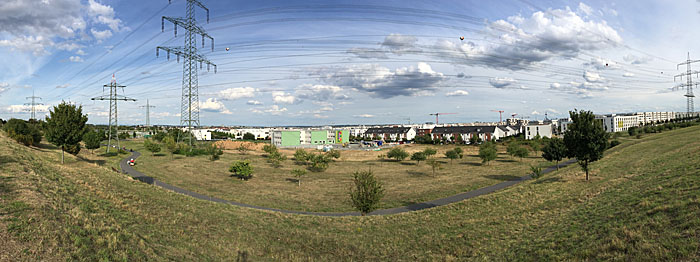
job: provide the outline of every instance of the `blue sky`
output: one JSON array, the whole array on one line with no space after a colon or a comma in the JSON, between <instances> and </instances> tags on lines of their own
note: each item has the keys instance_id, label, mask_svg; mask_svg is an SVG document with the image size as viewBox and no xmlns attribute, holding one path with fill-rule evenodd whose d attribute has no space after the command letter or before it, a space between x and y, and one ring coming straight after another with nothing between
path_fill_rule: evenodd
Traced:
<instances>
[{"instance_id":1,"label":"blue sky","mask_svg":"<svg viewBox=\"0 0 700 262\"><path fill-rule=\"evenodd\" d=\"M200 51L218 66L218 73L199 71L201 118L202 125L304 125L398 123L434 121L429 112L458 113L444 116L441 122L493 121L498 119L497 110L541 120L546 112L551 117L562 117L572 108L587 109L600 113L642 111L685 111L685 90L673 90L677 64L690 52L691 58L700 57L700 50L693 46L699 39L689 31L699 23L700 4L695 1L486 1L223 1L201 0L210 10L210 24L201 8L196 11L197 21L216 39L213 52L209 40L201 49L201 38L197 39ZM151 109L151 122L155 124L179 124L182 66L173 56L168 62L164 53L156 57L155 46L178 46L183 44L184 29L180 28L175 39L172 24L166 23L165 32L161 32L161 16L184 16L185 0L120 1L112 0L11 0L0 3L0 57L5 63L0 64L0 118L29 118L25 98L33 93L42 98L39 115L44 116L47 107L65 101L81 104L92 123L107 123L108 102L89 99L103 94L102 85L109 83L113 72L119 83L126 85L121 94L136 98L138 102L119 102L120 124L144 124L146 98L156 107Z\"/></svg>"}]
</instances>

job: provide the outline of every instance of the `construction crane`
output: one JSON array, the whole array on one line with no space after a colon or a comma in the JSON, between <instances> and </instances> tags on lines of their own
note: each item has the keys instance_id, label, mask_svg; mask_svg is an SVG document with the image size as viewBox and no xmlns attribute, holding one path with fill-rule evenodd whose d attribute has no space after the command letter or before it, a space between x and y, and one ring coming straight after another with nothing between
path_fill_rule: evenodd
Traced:
<instances>
[{"instance_id":1,"label":"construction crane","mask_svg":"<svg viewBox=\"0 0 700 262\"><path fill-rule=\"evenodd\" d=\"M500 110L490 110L493 112L499 112L499 122L502 122L502 113L506 111Z\"/></svg>"},{"instance_id":2,"label":"construction crane","mask_svg":"<svg viewBox=\"0 0 700 262\"><path fill-rule=\"evenodd\" d=\"M458 114L456 113L433 113L428 115L435 115L436 119L436 120L435 124L438 125L439 123L439 115L454 114Z\"/></svg>"},{"instance_id":3,"label":"construction crane","mask_svg":"<svg viewBox=\"0 0 700 262\"><path fill-rule=\"evenodd\" d=\"M515 118L515 116L519 115L517 113L513 113L512 115L511 113L511 116L514 120Z\"/></svg>"}]
</instances>

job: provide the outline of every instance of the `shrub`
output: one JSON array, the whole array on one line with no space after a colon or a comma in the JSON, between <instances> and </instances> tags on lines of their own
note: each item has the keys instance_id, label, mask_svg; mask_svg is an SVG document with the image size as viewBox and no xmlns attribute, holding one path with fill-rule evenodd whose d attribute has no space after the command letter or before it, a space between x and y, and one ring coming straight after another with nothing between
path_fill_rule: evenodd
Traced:
<instances>
[{"instance_id":1,"label":"shrub","mask_svg":"<svg viewBox=\"0 0 700 262\"><path fill-rule=\"evenodd\" d=\"M340 151L338 150L333 149L327 152L326 153L329 157L335 159L339 159L341 155Z\"/></svg>"},{"instance_id":2,"label":"shrub","mask_svg":"<svg viewBox=\"0 0 700 262\"><path fill-rule=\"evenodd\" d=\"M234 176L244 180L247 180L253 177L253 168L252 166L248 160L244 160L242 161L237 161L233 163L229 170L229 171L233 173L232 176Z\"/></svg>"},{"instance_id":3,"label":"shrub","mask_svg":"<svg viewBox=\"0 0 700 262\"><path fill-rule=\"evenodd\" d=\"M472 136L469 140L470 144L472 145L476 145L480 143L481 141L481 139L477 136Z\"/></svg>"},{"instance_id":4,"label":"shrub","mask_svg":"<svg viewBox=\"0 0 700 262\"><path fill-rule=\"evenodd\" d=\"M97 131L93 130L88 132L84 134L83 139L86 148L92 150L96 149L100 147L101 139L101 134Z\"/></svg>"},{"instance_id":5,"label":"shrub","mask_svg":"<svg viewBox=\"0 0 700 262\"><path fill-rule=\"evenodd\" d=\"M530 166L531 176L532 178L537 179L542 176L542 168L538 166L532 166L532 165Z\"/></svg>"},{"instance_id":6,"label":"shrub","mask_svg":"<svg viewBox=\"0 0 700 262\"><path fill-rule=\"evenodd\" d=\"M397 161L401 161L407 158L409 155L406 151L400 148L397 147L392 149L387 153L387 157L390 158L394 159Z\"/></svg>"},{"instance_id":7,"label":"shrub","mask_svg":"<svg viewBox=\"0 0 700 262\"><path fill-rule=\"evenodd\" d=\"M559 163L566 155L566 146L561 138L551 138L548 142L544 147L542 157L549 161L556 161L557 169L559 169Z\"/></svg>"},{"instance_id":8,"label":"shrub","mask_svg":"<svg viewBox=\"0 0 700 262\"><path fill-rule=\"evenodd\" d=\"M460 155L459 156L460 160L463 156L463 151L461 147L457 147L452 150L456 152Z\"/></svg>"},{"instance_id":9,"label":"shrub","mask_svg":"<svg viewBox=\"0 0 700 262\"><path fill-rule=\"evenodd\" d=\"M617 140L612 140L609 145L609 148L612 148L620 144L621 142Z\"/></svg>"},{"instance_id":10,"label":"shrub","mask_svg":"<svg viewBox=\"0 0 700 262\"><path fill-rule=\"evenodd\" d=\"M637 134L636 137L636 139L641 139L642 135L641 134Z\"/></svg>"},{"instance_id":11,"label":"shrub","mask_svg":"<svg viewBox=\"0 0 700 262\"><path fill-rule=\"evenodd\" d=\"M384 190L382 184L378 181L376 179L371 171L360 171L353 174L353 181L354 185L350 190L350 197L353 207L360 211L363 216L375 210L379 207L379 203L384 194Z\"/></svg>"},{"instance_id":12,"label":"shrub","mask_svg":"<svg viewBox=\"0 0 700 262\"><path fill-rule=\"evenodd\" d=\"M146 139L144 142L144 146L148 151L152 152L152 155L155 155L155 153L160 152L161 148L160 144L150 141L152 140Z\"/></svg>"},{"instance_id":13,"label":"shrub","mask_svg":"<svg viewBox=\"0 0 700 262\"><path fill-rule=\"evenodd\" d=\"M271 144L268 144L263 147L263 151L269 154L273 154L273 152L277 152L278 150L276 146Z\"/></svg>"},{"instance_id":14,"label":"shrub","mask_svg":"<svg viewBox=\"0 0 700 262\"><path fill-rule=\"evenodd\" d=\"M212 161L218 160L223 153L223 150L213 143L209 145L204 149L207 151L207 155L209 155L209 160Z\"/></svg>"},{"instance_id":15,"label":"shrub","mask_svg":"<svg viewBox=\"0 0 700 262\"><path fill-rule=\"evenodd\" d=\"M237 149L241 154L246 154L249 149L248 145L245 143L241 143Z\"/></svg>"},{"instance_id":16,"label":"shrub","mask_svg":"<svg viewBox=\"0 0 700 262\"><path fill-rule=\"evenodd\" d=\"M36 146L40 144L41 138L41 133L38 128L34 125L29 125L26 121L19 119L13 119L15 118L9 120L3 125L3 129L7 132L8 136L14 140L27 146Z\"/></svg>"},{"instance_id":17,"label":"shrub","mask_svg":"<svg viewBox=\"0 0 700 262\"><path fill-rule=\"evenodd\" d=\"M244 134L242 138L244 139L242 140L254 140L256 139L255 135L254 135L251 133L248 132Z\"/></svg>"},{"instance_id":18,"label":"shrub","mask_svg":"<svg viewBox=\"0 0 700 262\"><path fill-rule=\"evenodd\" d=\"M630 137L631 136L635 136L637 135L639 131L637 127L631 127L627 130Z\"/></svg>"}]
</instances>

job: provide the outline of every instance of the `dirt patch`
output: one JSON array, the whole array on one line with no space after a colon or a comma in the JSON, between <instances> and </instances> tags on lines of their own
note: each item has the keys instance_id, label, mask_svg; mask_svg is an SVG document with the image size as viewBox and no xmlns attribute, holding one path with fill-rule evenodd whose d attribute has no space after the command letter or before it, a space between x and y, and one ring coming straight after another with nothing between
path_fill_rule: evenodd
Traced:
<instances>
[{"instance_id":1,"label":"dirt patch","mask_svg":"<svg viewBox=\"0 0 700 262\"><path fill-rule=\"evenodd\" d=\"M238 149L241 145L247 146L249 150L263 152L263 147L267 144L265 143L258 143L243 141L234 141L227 140L223 141L219 141L215 142L215 144L223 149L228 150L234 150Z\"/></svg>"}]
</instances>

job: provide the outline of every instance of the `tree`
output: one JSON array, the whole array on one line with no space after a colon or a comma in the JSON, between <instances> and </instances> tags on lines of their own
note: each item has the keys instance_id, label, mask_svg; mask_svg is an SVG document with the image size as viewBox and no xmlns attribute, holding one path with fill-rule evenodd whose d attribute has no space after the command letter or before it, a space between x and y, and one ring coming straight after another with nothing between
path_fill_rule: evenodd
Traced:
<instances>
[{"instance_id":1,"label":"tree","mask_svg":"<svg viewBox=\"0 0 700 262\"><path fill-rule=\"evenodd\" d=\"M268 155L268 162L270 163L275 167L279 167L281 166L281 162L287 159L285 155L281 154L279 151L275 150L276 151L272 151L272 153Z\"/></svg>"},{"instance_id":2,"label":"tree","mask_svg":"<svg viewBox=\"0 0 700 262\"><path fill-rule=\"evenodd\" d=\"M138 137L137 136L136 132L134 131L133 130L132 137L134 138Z\"/></svg>"},{"instance_id":3,"label":"tree","mask_svg":"<svg viewBox=\"0 0 700 262\"><path fill-rule=\"evenodd\" d=\"M8 136L14 140L27 146L35 146L39 145L42 136L41 133L36 125L29 124L25 121L20 119L13 119L15 118L9 120L3 125L3 129L7 132Z\"/></svg>"},{"instance_id":4,"label":"tree","mask_svg":"<svg viewBox=\"0 0 700 262\"><path fill-rule=\"evenodd\" d=\"M353 178L354 187L350 188L350 197L353 207L360 211L363 216L375 210L379 207L379 203L384 194L384 190L382 184L378 181L376 179L371 171L359 171L354 173Z\"/></svg>"},{"instance_id":5,"label":"tree","mask_svg":"<svg viewBox=\"0 0 700 262\"><path fill-rule=\"evenodd\" d=\"M129 139L129 137L128 133L124 132L118 134L118 138L121 140L126 140L128 137Z\"/></svg>"},{"instance_id":6,"label":"tree","mask_svg":"<svg viewBox=\"0 0 700 262\"><path fill-rule=\"evenodd\" d=\"M271 144L268 144L263 147L263 151L269 154L272 154L273 152L277 152L278 150L276 146Z\"/></svg>"},{"instance_id":7,"label":"tree","mask_svg":"<svg viewBox=\"0 0 700 262\"><path fill-rule=\"evenodd\" d=\"M249 149L249 145L244 142L242 142L237 149L240 153L245 155Z\"/></svg>"},{"instance_id":8,"label":"tree","mask_svg":"<svg viewBox=\"0 0 700 262\"><path fill-rule=\"evenodd\" d=\"M417 164L419 164L421 160L422 161L427 159L425 152L421 151L420 152L416 152L411 155L411 160L413 160L417 161Z\"/></svg>"},{"instance_id":9,"label":"tree","mask_svg":"<svg viewBox=\"0 0 700 262\"><path fill-rule=\"evenodd\" d=\"M542 176L542 168L538 166L534 166L530 165L530 169L532 173L531 176L532 178L537 179Z\"/></svg>"},{"instance_id":10,"label":"tree","mask_svg":"<svg viewBox=\"0 0 700 262\"><path fill-rule=\"evenodd\" d=\"M471 145L476 145L481 142L481 139L476 135L472 135L474 136L470 137L469 141Z\"/></svg>"},{"instance_id":11,"label":"tree","mask_svg":"<svg viewBox=\"0 0 700 262\"><path fill-rule=\"evenodd\" d=\"M61 157L62 165L64 162L64 152L67 147L71 147L72 151L68 153L78 154L79 149L79 145L86 130L86 123L88 119L87 115L82 115L82 106L78 107L74 105L63 102L49 111L49 116L46 116L46 126L45 135L48 141L61 148L62 152Z\"/></svg>"},{"instance_id":12,"label":"tree","mask_svg":"<svg viewBox=\"0 0 700 262\"><path fill-rule=\"evenodd\" d=\"M148 139L144 140L144 146L148 151L152 152L153 157L156 154L154 153L160 152L161 148L160 144L157 143L150 140L151 139Z\"/></svg>"},{"instance_id":13,"label":"tree","mask_svg":"<svg viewBox=\"0 0 700 262\"><path fill-rule=\"evenodd\" d=\"M152 136L153 139L160 142L164 140L167 137L169 137L173 139L173 140L175 139L171 136L168 136L166 133L162 132L157 132L156 134Z\"/></svg>"},{"instance_id":14,"label":"tree","mask_svg":"<svg viewBox=\"0 0 700 262\"><path fill-rule=\"evenodd\" d=\"M162 140L165 147L170 153L171 155L171 160L173 157L174 153L178 150L178 146L173 137L169 136L165 136Z\"/></svg>"},{"instance_id":15,"label":"tree","mask_svg":"<svg viewBox=\"0 0 700 262\"><path fill-rule=\"evenodd\" d=\"M506 153L512 157L516 157L517 153L517 152L520 148L520 145L514 142L512 142L508 144L506 149Z\"/></svg>"},{"instance_id":16,"label":"tree","mask_svg":"<svg viewBox=\"0 0 700 262\"><path fill-rule=\"evenodd\" d=\"M530 146L533 151L534 151L535 155L537 155L541 148L541 139L538 137L530 141Z\"/></svg>"},{"instance_id":17,"label":"tree","mask_svg":"<svg viewBox=\"0 0 700 262\"><path fill-rule=\"evenodd\" d=\"M435 149L431 148L428 148L424 149L423 153L424 153L426 157L430 157L437 154L437 151Z\"/></svg>"},{"instance_id":18,"label":"tree","mask_svg":"<svg viewBox=\"0 0 700 262\"><path fill-rule=\"evenodd\" d=\"M233 173L232 176L234 176L239 178L243 180L247 180L253 177L253 168L249 161L248 160L244 160L242 161L237 161L233 163L229 170L229 171Z\"/></svg>"},{"instance_id":19,"label":"tree","mask_svg":"<svg viewBox=\"0 0 700 262\"><path fill-rule=\"evenodd\" d=\"M334 159L339 159L341 155L341 154L339 150L332 149L329 151L325 153L331 158Z\"/></svg>"},{"instance_id":20,"label":"tree","mask_svg":"<svg viewBox=\"0 0 700 262\"><path fill-rule=\"evenodd\" d=\"M639 130L638 129L637 127L629 127L631 128L627 128L629 129L627 130L630 137L635 136L637 135Z\"/></svg>"},{"instance_id":21,"label":"tree","mask_svg":"<svg viewBox=\"0 0 700 262\"><path fill-rule=\"evenodd\" d=\"M435 176L435 173L436 169L440 169L440 167L441 163L435 159L429 159L427 162L430 167L431 165L432 171L432 175Z\"/></svg>"},{"instance_id":22,"label":"tree","mask_svg":"<svg viewBox=\"0 0 700 262\"><path fill-rule=\"evenodd\" d=\"M604 152L608 147L608 135L602 125L601 121L595 119L594 114L590 111L579 111L575 110L569 112L573 123L569 124L569 128L564 135L564 143L567 149L567 156L576 158L578 163L586 174L586 180L589 180L589 164L602 158Z\"/></svg>"},{"instance_id":23,"label":"tree","mask_svg":"<svg viewBox=\"0 0 700 262\"><path fill-rule=\"evenodd\" d=\"M316 172L320 172L325 171L328 167L331 160L331 159L328 155L324 154L311 154L309 158L310 160L310 170Z\"/></svg>"},{"instance_id":24,"label":"tree","mask_svg":"<svg viewBox=\"0 0 700 262\"><path fill-rule=\"evenodd\" d=\"M209 160L212 161L218 160L223 153L223 150L216 145L217 144L212 143L206 147L206 151L209 156Z\"/></svg>"},{"instance_id":25,"label":"tree","mask_svg":"<svg viewBox=\"0 0 700 262\"><path fill-rule=\"evenodd\" d=\"M400 148L397 147L392 149L387 153L387 157L393 159L394 159L397 161L401 161L407 158L409 155L406 151Z\"/></svg>"},{"instance_id":26,"label":"tree","mask_svg":"<svg viewBox=\"0 0 700 262\"><path fill-rule=\"evenodd\" d=\"M542 157L549 161L556 161L557 171L559 168L559 162L565 157L567 152L566 147L563 140L559 138L551 138L548 142L542 149L543 152Z\"/></svg>"},{"instance_id":27,"label":"tree","mask_svg":"<svg viewBox=\"0 0 700 262\"><path fill-rule=\"evenodd\" d=\"M416 143L421 144L433 144L434 141L433 140L431 135L429 134L423 134L425 135L417 136L413 139Z\"/></svg>"},{"instance_id":28,"label":"tree","mask_svg":"<svg viewBox=\"0 0 700 262\"><path fill-rule=\"evenodd\" d=\"M301 177L302 177L307 174L306 170L300 169L294 169L293 171L292 169L292 174L297 178L298 186L300 186L301 181Z\"/></svg>"},{"instance_id":29,"label":"tree","mask_svg":"<svg viewBox=\"0 0 700 262\"><path fill-rule=\"evenodd\" d=\"M455 151L457 153L458 153L460 159L464 158L463 157L463 151L461 147L456 147L452 150Z\"/></svg>"},{"instance_id":30,"label":"tree","mask_svg":"<svg viewBox=\"0 0 700 262\"><path fill-rule=\"evenodd\" d=\"M448 150L450 151L446 151L445 156L450 160L452 164L453 160L457 159L461 156L460 155L456 150Z\"/></svg>"},{"instance_id":31,"label":"tree","mask_svg":"<svg viewBox=\"0 0 700 262\"><path fill-rule=\"evenodd\" d=\"M491 142L487 142L487 143L482 144L479 149L479 156L482 161L482 163L487 163L487 166L490 161L497 159L497 150L495 144Z\"/></svg>"},{"instance_id":32,"label":"tree","mask_svg":"<svg viewBox=\"0 0 700 262\"><path fill-rule=\"evenodd\" d=\"M94 148L95 149L99 148L102 140L101 139L101 134L97 131L89 131L84 134L83 139L86 148L94 152Z\"/></svg>"},{"instance_id":33,"label":"tree","mask_svg":"<svg viewBox=\"0 0 700 262\"><path fill-rule=\"evenodd\" d=\"M298 149L294 152L296 153L293 155L296 162L300 164L304 164L308 161L310 160L310 154L306 151L303 149Z\"/></svg>"},{"instance_id":34,"label":"tree","mask_svg":"<svg viewBox=\"0 0 700 262\"><path fill-rule=\"evenodd\" d=\"M246 132L243 136L243 140L254 140L256 139L255 135L251 134L253 133Z\"/></svg>"},{"instance_id":35,"label":"tree","mask_svg":"<svg viewBox=\"0 0 700 262\"><path fill-rule=\"evenodd\" d=\"M454 139L454 143L458 144L462 144L464 143L464 139L463 139L461 134L457 134L453 139Z\"/></svg>"}]
</instances>

